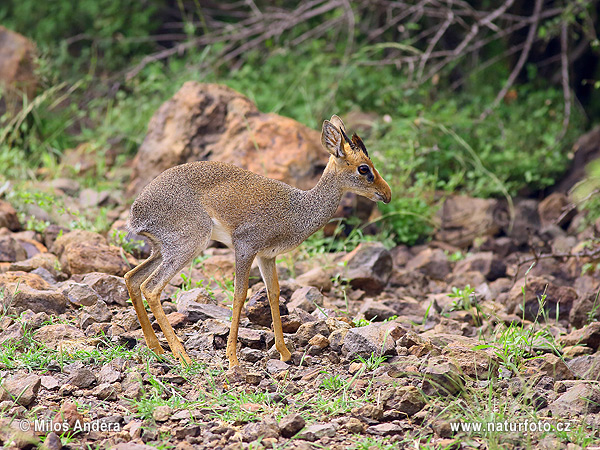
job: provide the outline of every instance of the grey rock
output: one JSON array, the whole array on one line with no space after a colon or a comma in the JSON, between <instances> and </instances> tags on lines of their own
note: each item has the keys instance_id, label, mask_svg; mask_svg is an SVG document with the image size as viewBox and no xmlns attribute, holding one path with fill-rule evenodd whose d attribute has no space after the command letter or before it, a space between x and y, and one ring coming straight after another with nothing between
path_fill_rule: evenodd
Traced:
<instances>
[{"instance_id":1,"label":"grey rock","mask_svg":"<svg viewBox=\"0 0 600 450\"><path fill-rule=\"evenodd\" d=\"M23 406L28 406L35 400L41 384L41 378L34 374L16 374L9 378L4 379L4 381L0 386L0 401L13 400Z\"/></svg>"},{"instance_id":2,"label":"grey rock","mask_svg":"<svg viewBox=\"0 0 600 450\"><path fill-rule=\"evenodd\" d=\"M15 322L7 328L7 329L0 333L0 345L4 345L12 343L16 343L21 341L24 335L23 328L22 324L18 322Z\"/></svg>"},{"instance_id":3,"label":"grey rock","mask_svg":"<svg viewBox=\"0 0 600 450\"><path fill-rule=\"evenodd\" d=\"M213 299L205 288L192 288L194 289L180 291L177 295L176 303L193 301L194 302L202 304L215 304Z\"/></svg>"},{"instance_id":4,"label":"grey rock","mask_svg":"<svg viewBox=\"0 0 600 450\"><path fill-rule=\"evenodd\" d=\"M273 374L281 372L289 369L290 368L289 364L283 361L275 359L271 359L267 361L266 369L268 373Z\"/></svg>"},{"instance_id":5,"label":"grey rock","mask_svg":"<svg viewBox=\"0 0 600 450\"><path fill-rule=\"evenodd\" d=\"M245 328L239 328L238 333L238 340L245 346L256 349L265 349L271 346L269 344L274 338L272 333L264 331Z\"/></svg>"},{"instance_id":6,"label":"grey rock","mask_svg":"<svg viewBox=\"0 0 600 450\"><path fill-rule=\"evenodd\" d=\"M421 371L424 377L423 388L423 392L428 395L452 395L461 390L464 384L459 369L452 363L447 361L443 358L439 357L434 357L428 360L428 365Z\"/></svg>"},{"instance_id":7,"label":"grey rock","mask_svg":"<svg viewBox=\"0 0 600 450\"><path fill-rule=\"evenodd\" d=\"M78 306L90 306L95 305L99 298L97 292L87 285L85 284L68 281L63 285L61 290L71 304Z\"/></svg>"},{"instance_id":8,"label":"grey rock","mask_svg":"<svg viewBox=\"0 0 600 450\"><path fill-rule=\"evenodd\" d=\"M304 418L298 413L290 414L285 416L280 420L279 425L280 430L283 437L290 438L292 437L305 427L306 423Z\"/></svg>"},{"instance_id":9,"label":"grey rock","mask_svg":"<svg viewBox=\"0 0 600 450\"><path fill-rule=\"evenodd\" d=\"M600 354L597 353L592 355L584 355L574 358L570 361L566 363L570 369L579 379L590 380L600 381Z\"/></svg>"},{"instance_id":10,"label":"grey rock","mask_svg":"<svg viewBox=\"0 0 600 450\"><path fill-rule=\"evenodd\" d=\"M251 323L267 327L271 326L272 318L270 306L267 294L266 288L263 288L250 297L246 305L245 310L246 315ZM280 316L287 315L289 310L285 304L285 299L280 296L279 303L279 308Z\"/></svg>"},{"instance_id":11,"label":"grey rock","mask_svg":"<svg viewBox=\"0 0 600 450\"><path fill-rule=\"evenodd\" d=\"M389 436L403 434L405 429L399 425L392 423L382 423L380 424L374 425L368 428L367 431L370 434L381 436Z\"/></svg>"},{"instance_id":12,"label":"grey rock","mask_svg":"<svg viewBox=\"0 0 600 450\"><path fill-rule=\"evenodd\" d=\"M598 387L586 382L581 382L572 387L550 404L549 407L552 412L553 416L562 417L567 417L570 415L578 416L588 414L594 414L600 412L600 390Z\"/></svg>"},{"instance_id":13,"label":"grey rock","mask_svg":"<svg viewBox=\"0 0 600 450\"><path fill-rule=\"evenodd\" d=\"M152 415L155 421L160 422L164 422L171 418L171 416L173 413L172 408L167 405L161 405L157 407L153 411Z\"/></svg>"},{"instance_id":14,"label":"grey rock","mask_svg":"<svg viewBox=\"0 0 600 450\"><path fill-rule=\"evenodd\" d=\"M63 293L58 290L45 289L41 290L35 289L25 284L21 284L17 289L12 289L12 284L10 289L6 289L4 300L0 301L5 308L9 307L17 313L20 313L29 309L35 312L44 312L57 315L61 314L65 312L67 303L66 298Z\"/></svg>"},{"instance_id":15,"label":"grey rock","mask_svg":"<svg viewBox=\"0 0 600 450\"><path fill-rule=\"evenodd\" d=\"M394 322L387 322L385 323L376 323L363 327L353 328L349 330L344 339L342 349L342 353L347 359L351 360L358 357L369 358L372 354L381 355L395 355L395 341L406 332Z\"/></svg>"},{"instance_id":16,"label":"grey rock","mask_svg":"<svg viewBox=\"0 0 600 450\"><path fill-rule=\"evenodd\" d=\"M92 317L96 322L110 322L113 315L106 303L102 300L98 300L96 304L91 307L85 309Z\"/></svg>"},{"instance_id":17,"label":"grey rock","mask_svg":"<svg viewBox=\"0 0 600 450\"><path fill-rule=\"evenodd\" d=\"M315 335L320 334L326 337L329 336L330 332L325 320L316 320L318 321L304 323L300 326L294 336L294 338L299 345L306 345Z\"/></svg>"},{"instance_id":18,"label":"grey rock","mask_svg":"<svg viewBox=\"0 0 600 450\"><path fill-rule=\"evenodd\" d=\"M60 385L58 381L55 377L51 376L41 376L41 385L44 389L49 390L57 390Z\"/></svg>"},{"instance_id":19,"label":"grey rock","mask_svg":"<svg viewBox=\"0 0 600 450\"><path fill-rule=\"evenodd\" d=\"M361 243L361 244L344 258L346 265L344 269L344 277L350 280L350 285L355 289L361 289L368 293L377 293L383 290L389 279L393 268L393 263L391 255L387 249L380 243L374 242Z\"/></svg>"},{"instance_id":20,"label":"grey rock","mask_svg":"<svg viewBox=\"0 0 600 450\"><path fill-rule=\"evenodd\" d=\"M359 313L363 315L367 320L379 321L383 321L397 314L395 310L384 303L380 301L376 301L372 299L367 299L360 308Z\"/></svg>"},{"instance_id":21,"label":"grey rock","mask_svg":"<svg viewBox=\"0 0 600 450\"><path fill-rule=\"evenodd\" d=\"M91 272L93 273L86 274L82 281L82 283L87 285L97 292L101 299L108 304L116 304L122 306L127 306L127 301L129 298L129 294L124 279L121 277L104 273L96 272Z\"/></svg>"},{"instance_id":22,"label":"grey rock","mask_svg":"<svg viewBox=\"0 0 600 450\"><path fill-rule=\"evenodd\" d=\"M306 286L297 290L293 293L289 303L287 305L288 310L293 311L300 309L310 313L314 311L318 306L323 307L323 295L317 288L310 286Z\"/></svg>"},{"instance_id":23,"label":"grey rock","mask_svg":"<svg viewBox=\"0 0 600 450\"><path fill-rule=\"evenodd\" d=\"M44 441L42 448L44 448L44 450L60 450L63 448L61 439L60 438L55 432L51 432L49 433L48 433Z\"/></svg>"},{"instance_id":24,"label":"grey rock","mask_svg":"<svg viewBox=\"0 0 600 450\"><path fill-rule=\"evenodd\" d=\"M480 252L468 256L464 259L457 262L452 275L457 276L469 272L479 272L484 275L487 280L492 281L504 276L506 273L506 264L491 252Z\"/></svg>"},{"instance_id":25,"label":"grey rock","mask_svg":"<svg viewBox=\"0 0 600 450\"><path fill-rule=\"evenodd\" d=\"M592 323L578 330L573 331L567 335L560 338L560 342L565 346L585 345L597 351L600 346L600 322L592 322Z\"/></svg>"},{"instance_id":26,"label":"grey rock","mask_svg":"<svg viewBox=\"0 0 600 450\"><path fill-rule=\"evenodd\" d=\"M231 316L231 310L227 308L212 304L201 304L189 299L184 299L177 303L177 311L185 315L191 323L208 319L213 319L228 320Z\"/></svg>"},{"instance_id":27,"label":"grey rock","mask_svg":"<svg viewBox=\"0 0 600 450\"><path fill-rule=\"evenodd\" d=\"M74 386L81 388L87 388L91 386L96 383L96 377L94 373L90 369L84 368L74 370L69 376L68 383Z\"/></svg>"},{"instance_id":28,"label":"grey rock","mask_svg":"<svg viewBox=\"0 0 600 450\"><path fill-rule=\"evenodd\" d=\"M450 273L450 265L446 253L440 249L435 249L427 247L406 263L406 269L410 271L417 271L433 279L441 280Z\"/></svg>"},{"instance_id":29,"label":"grey rock","mask_svg":"<svg viewBox=\"0 0 600 450\"><path fill-rule=\"evenodd\" d=\"M296 439L300 439L305 440L310 442L314 442L324 437L334 437L337 431L335 425L332 423L327 423L325 424L317 424L311 425L307 427L296 435Z\"/></svg>"},{"instance_id":30,"label":"grey rock","mask_svg":"<svg viewBox=\"0 0 600 450\"><path fill-rule=\"evenodd\" d=\"M245 442L250 442L255 441L260 438L264 439L273 438L279 438L279 427L276 421L271 418L267 418L259 422L252 422L245 425L241 430L242 440Z\"/></svg>"},{"instance_id":31,"label":"grey rock","mask_svg":"<svg viewBox=\"0 0 600 450\"><path fill-rule=\"evenodd\" d=\"M117 393L115 389L112 384L108 383L102 383L92 390L92 395L101 400L112 401L117 400Z\"/></svg>"},{"instance_id":32,"label":"grey rock","mask_svg":"<svg viewBox=\"0 0 600 450\"><path fill-rule=\"evenodd\" d=\"M99 383L107 383L111 384L115 382L120 381L122 377L122 373L115 369L110 363L104 365L100 370L97 377Z\"/></svg>"},{"instance_id":33,"label":"grey rock","mask_svg":"<svg viewBox=\"0 0 600 450\"><path fill-rule=\"evenodd\" d=\"M12 262L19 261L27 259L27 253L24 247L20 244L18 240L9 235L2 235L0 238L0 262Z\"/></svg>"}]
</instances>

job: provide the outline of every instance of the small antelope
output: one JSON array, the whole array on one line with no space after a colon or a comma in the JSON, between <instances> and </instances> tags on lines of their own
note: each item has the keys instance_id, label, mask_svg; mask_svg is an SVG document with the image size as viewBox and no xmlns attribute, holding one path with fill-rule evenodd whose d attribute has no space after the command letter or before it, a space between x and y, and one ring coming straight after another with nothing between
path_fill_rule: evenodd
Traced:
<instances>
[{"instance_id":1,"label":"small antelope","mask_svg":"<svg viewBox=\"0 0 600 450\"><path fill-rule=\"evenodd\" d=\"M218 162L192 162L168 169L151 182L141 193L131 207L129 227L132 232L148 237L153 248L150 257L125 275L127 287L142 328L147 345L159 355L163 352L142 302L143 293L173 353L181 361L192 363L166 318L160 302L161 291L171 279L205 249L211 239L224 243L235 251L235 276L232 320L226 351L230 367L238 365L236 350L240 314L247 295L249 274L253 260L257 258L259 269L267 288L275 336L275 345L283 361L288 361L291 355L284 342L279 309L280 290L276 270L276 256L293 249L328 222L335 212L343 194L348 191L365 196L375 201L391 202L391 189L375 168L362 141L356 134L349 140L342 119L335 115L323 124L321 142L331 155L325 170L317 185L307 192L229 164Z\"/></svg>"}]
</instances>

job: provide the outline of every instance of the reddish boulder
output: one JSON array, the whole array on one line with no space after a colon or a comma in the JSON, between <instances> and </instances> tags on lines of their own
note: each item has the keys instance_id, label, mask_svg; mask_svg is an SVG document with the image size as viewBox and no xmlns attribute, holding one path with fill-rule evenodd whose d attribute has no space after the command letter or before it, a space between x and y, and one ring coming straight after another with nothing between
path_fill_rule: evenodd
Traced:
<instances>
[{"instance_id":1,"label":"reddish boulder","mask_svg":"<svg viewBox=\"0 0 600 450\"><path fill-rule=\"evenodd\" d=\"M255 104L246 97L223 85L187 82L173 97L162 105L150 121L149 130L134 160L132 179L127 192L132 196L136 194L155 177L167 168L190 161L215 160L231 163L263 175L283 181L299 188L306 189L314 186L327 162L327 152L321 148L319 133L291 119L274 114L266 114L259 112Z\"/></svg>"}]
</instances>

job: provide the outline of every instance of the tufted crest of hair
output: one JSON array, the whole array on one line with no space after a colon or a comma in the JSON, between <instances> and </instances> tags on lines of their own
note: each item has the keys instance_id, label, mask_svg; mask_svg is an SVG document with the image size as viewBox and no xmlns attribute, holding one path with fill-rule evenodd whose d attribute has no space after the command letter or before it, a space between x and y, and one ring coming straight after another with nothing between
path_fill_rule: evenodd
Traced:
<instances>
[{"instance_id":1,"label":"tufted crest of hair","mask_svg":"<svg viewBox=\"0 0 600 450\"><path fill-rule=\"evenodd\" d=\"M355 148L355 149L359 149L368 157L369 157L368 152L363 142L359 136L355 133L352 137L352 143Z\"/></svg>"}]
</instances>

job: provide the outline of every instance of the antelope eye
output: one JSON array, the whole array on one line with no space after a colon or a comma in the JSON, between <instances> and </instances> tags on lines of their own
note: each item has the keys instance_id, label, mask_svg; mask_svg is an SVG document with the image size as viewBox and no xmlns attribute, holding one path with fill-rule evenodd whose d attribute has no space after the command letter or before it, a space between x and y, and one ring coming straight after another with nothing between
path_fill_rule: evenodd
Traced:
<instances>
[{"instance_id":1,"label":"antelope eye","mask_svg":"<svg viewBox=\"0 0 600 450\"><path fill-rule=\"evenodd\" d=\"M358 167L358 171L361 175L365 175L369 173L370 171L369 166L363 164Z\"/></svg>"}]
</instances>

